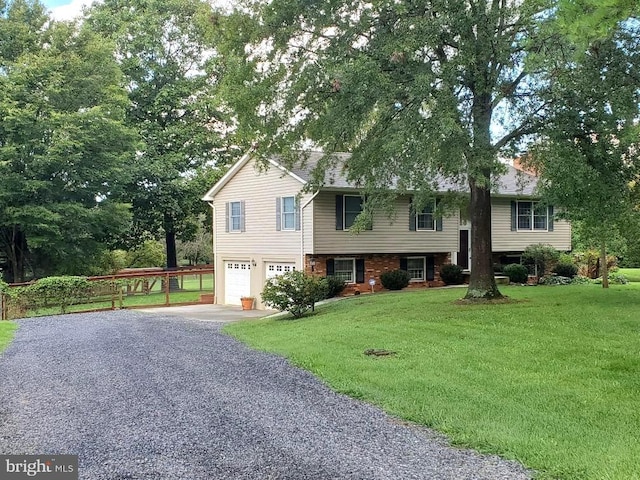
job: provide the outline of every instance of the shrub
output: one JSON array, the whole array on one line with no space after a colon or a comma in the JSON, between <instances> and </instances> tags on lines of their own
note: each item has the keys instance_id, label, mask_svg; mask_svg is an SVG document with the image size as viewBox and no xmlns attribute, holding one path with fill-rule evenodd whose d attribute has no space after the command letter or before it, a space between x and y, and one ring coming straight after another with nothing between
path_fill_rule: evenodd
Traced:
<instances>
[{"instance_id":1,"label":"shrub","mask_svg":"<svg viewBox=\"0 0 640 480\"><path fill-rule=\"evenodd\" d=\"M572 278L572 284L575 284L580 285L593 283L593 280L588 277L583 276L579 275L576 275L576 276Z\"/></svg>"},{"instance_id":2,"label":"shrub","mask_svg":"<svg viewBox=\"0 0 640 480\"><path fill-rule=\"evenodd\" d=\"M561 261L554 267L553 272L560 276L572 278L576 276L578 272L578 268L573 262L569 263L563 262Z\"/></svg>"},{"instance_id":3,"label":"shrub","mask_svg":"<svg viewBox=\"0 0 640 480\"><path fill-rule=\"evenodd\" d=\"M526 266L519 264L515 264L506 265L503 269L503 273L509 277L510 282L515 283L526 283L528 278L528 270Z\"/></svg>"},{"instance_id":4,"label":"shrub","mask_svg":"<svg viewBox=\"0 0 640 480\"><path fill-rule=\"evenodd\" d=\"M525 265L531 265L535 266L536 274L541 277L551 272L552 269L560 258L560 252L550 245L544 244L535 244L527 246L522 255L522 260Z\"/></svg>"},{"instance_id":5,"label":"shrub","mask_svg":"<svg viewBox=\"0 0 640 480\"><path fill-rule=\"evenodd\" d=\"M629 282L625 275L621 273L617 272L612 272L608 275L609 283L614 284L628 284ZM602 284L602 277L601 277L594 280L594 283L598 284Z\"/></svg>"},{"instance_id":6,"label":"shrub","mask_svg":"<svg viewBox=\"0 0 640 480\"><path fill-rule=\"evenodd\" d=\"M400 290L408 286L411 277L407 271L398 269L399 270L387 271L382 273L380 277L381 283L383 287L389 290Z\"/></svg>"},{"instance_id":7,"label":"shrub","mask_svg":"<svg viewBox=\"0 0 640 480\"><path fill-rule=\"evenodd\" d=\"M325 283L326 287L326 293L325 298L332 298L337 296L343 291L347 284L342 280L339 279L332 276L328 276L323 279Z\"/></svg>"},{"instance_id":8,"label":"shrub","mask_svg":"<svg viewBox=\"0 0 640 480\"><path fill-rule=\"evenodd\" d=\"M442 266L440 273L440 276L443 282L448 285L458 285L463 283L463 279L462 270L463 270L460 266L453 264L447 264Z\"/></svg>"},{"instance_id":9,"label":"shrub","mask_svg":"<svg viewBox=\"0 0 640 480\"><path fill-rule=\"evenodd\" d=\"M572 278L556 275L547 275L539 279L539 284L544 285L567 285L572 284Z\"/></svg>"},{"instance_id":10,"label":"shrub","mask_svg":"<svg viewBox=\"0 0 640 480\"><path fill-rule=\"evenodd\" d=\"M86 277L72 276L53 276L40 279L28 287L23 292L34 306L50 306L55 305L60 307L63 314L68 306L88 298L91 293L91 284Z\"/></svg>"},{"instance_id":11,"label":"shrub","mask_svg":"<svg viewBox=\"0 0 640 480\"><path fill-rule=\"evenodd\" d=\"M324 279L304 273L300 271L291 271L284 274L267 280L261 295L264 304L280 311L286 311L292 314L296 318L302 317L308 310L313 310L316 302L327 297L327 283Z\"/></svg>"}]
</instances>

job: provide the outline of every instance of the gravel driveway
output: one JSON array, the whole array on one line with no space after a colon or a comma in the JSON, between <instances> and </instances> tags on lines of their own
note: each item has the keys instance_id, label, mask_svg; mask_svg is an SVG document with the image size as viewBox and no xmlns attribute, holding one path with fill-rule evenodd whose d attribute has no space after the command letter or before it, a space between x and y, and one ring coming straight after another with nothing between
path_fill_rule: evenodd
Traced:
<instances>
[{"instance_id":1,"label":"gravel driveway","mask_svg":"<svg viewBox=\"0 0 640 480\"><path fill-rule=\"evenodd\" d=\"M250 350L220 331L220 324L126 311L119 311L22 320L14 343L0 357L0 454L76 454L80 456L80 479L152 479L156 480L265 479L529 479L529 475L519 464L450 447L440 437L424 429L404 425L375 408L332 392L309 374L295 368L280 358Z\"/></svg>"}]
</instances>

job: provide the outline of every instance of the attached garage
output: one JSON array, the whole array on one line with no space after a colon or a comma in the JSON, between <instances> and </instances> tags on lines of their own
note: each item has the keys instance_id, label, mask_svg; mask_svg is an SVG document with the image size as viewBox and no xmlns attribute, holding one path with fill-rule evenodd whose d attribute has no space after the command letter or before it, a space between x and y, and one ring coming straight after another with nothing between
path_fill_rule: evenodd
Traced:
<instances>
[{"instance_id":1,"label":"attached garage","mask_svg":"<svg viewBox=\"0 0 640 480\"><path fill-rule=\"evenodd\" d=\"M251 262L231 261L225 261L224 264L224 282L225 304L236 305L241 305L241 297L246 296L250 296L251 266Z\"/></svg>"},{"instance_id":2,"label":"attached garage","mask_svg":"<svg viewBox=\"0 0 640 480\"><path fill-rule=\"evenodd\" d=\"M295 269L295 263L275 263L269 262L271 263L266 263L266 277L267 279L275 277L283 274L287 272L294 271Z\"/></svg>"}]
</instances>

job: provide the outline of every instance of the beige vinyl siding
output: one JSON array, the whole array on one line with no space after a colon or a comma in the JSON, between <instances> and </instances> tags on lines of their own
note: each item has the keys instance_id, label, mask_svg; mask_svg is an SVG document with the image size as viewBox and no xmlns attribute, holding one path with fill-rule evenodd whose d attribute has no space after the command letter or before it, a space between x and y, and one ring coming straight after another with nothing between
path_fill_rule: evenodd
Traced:
<instances>
[{"instance_id":1,"label":"beige vinyl siding","mask_svg":"<svg viewBox=\"0 0 640 480\"><path fill-rule=\"evenodd\" d=\"M256 172L253 161L249 161L229 181L218 193L214 199L215 212L214 223L216 294L216 303L225 303L225 261L251 262L250 287L250 294L255 297L256 308L264 309L260 296L267 273L268 263L285 263L295 265L295 269L302 269L301 258L301 230L276 230L276 197L296 196L303 185L298 181L275 167L271 167L267 172ZM245 232L225 232L225 202L245 201ZM305 203L311 196L304 194L300 202Z\"/></svg>"},{"instance_id":2,"label":"beige vinyl siding","mask_svg":"<svg viewBox=\"0 0 640 480\"><path fill-rule=\"evenodd\" d=\"M563 220L554 219L554 231L511 231L511 201L516 200L512 198L494 198L492 200L492 250L495 252L504 252L523 251L528 245L540 243L549 244L559 250L566 251L571 249L571 228L569 223Z\"/></svg>"},{"instance_id":3,"label":"beige vinyl siding","mask_svg":"<svg viewBox=\"0 0 640 480\"><path fill-rule=\"evenodd\" d=\"M335 211L335 200L336 192L321 192L314 200L314 254L340 254L385 253L421 253L454 252L459 248L459 237L458 233L459 219L458 214L443 218L443 231L409 231L409 205L410 197L406 196L398 198L395 205L395 217L390 219L384 212L374 215L372 230L354 234L347 231L336 230Z\"/></svg>"},{"instance_id":4,"label":"beige vinyl siding","mask_svg":"<svg viewBox=\"0 0 640 480\"><path fill-rule=\"evenodd\" d=\"M251 255L258 253L265 255L283 256L294 255L301 257L301 230L276 230L276 197L296 196L302 187L301 183L273 166L266 172L257 172L254 166L254 162L250 161L235 175L215 197L214 203L216 210L215 226L217 237L217 254ZM245 201L245 232L225 232L225 202ZM303 204L310 196L306 195L302 197Z\"/></svg>"},{"instance_id":5,"label":"beige vinyl siding","mask_svg":"<svg viewBox=\"0 0 640 480\"><path fill-rule=\"evenodd\" d=\"M302 216L303 241L304 245L303 246L305 254L313 254L314 223L313 225L314 217L314 201L311 201L304 209L301 214ZM301 203L304 205L305 201Z\"/></svg>"}]
</instances>

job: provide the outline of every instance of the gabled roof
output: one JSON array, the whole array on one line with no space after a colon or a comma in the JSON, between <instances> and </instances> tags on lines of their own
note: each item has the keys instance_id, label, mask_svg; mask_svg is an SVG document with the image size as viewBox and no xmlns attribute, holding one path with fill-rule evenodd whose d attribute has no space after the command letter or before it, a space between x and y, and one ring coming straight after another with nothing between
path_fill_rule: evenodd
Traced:
<instances>
[{"instance_id":1,"label":"gabled roof","mask_svg":"<svg viewBox=\"0 0 640 480\"><path fill-rule=\"evenodd\" d=\"M510 165L505 165L507 172L495 179L495 186L492 191L493 195L508 196L534 196L537 183L537 177L514 167ZM326 156L324 152L310 152L305 154L302 164L297 165L290 169L285 168L275 157L268 161L271 165L305 185L312 180L313 172L322 158ZM358 186L347 180L346 172L344 167L350 157L349 153L337 153L331 155L336 159L335 166L326 169L323 189L344 189L357 190ZM206 201L212 201L214 197L224 186L252 157L251 150L241 158L207 193L202 199ZM460 186L442 179L439 183L440 191L461 191Z\"/></svg>"}]
</instances>

